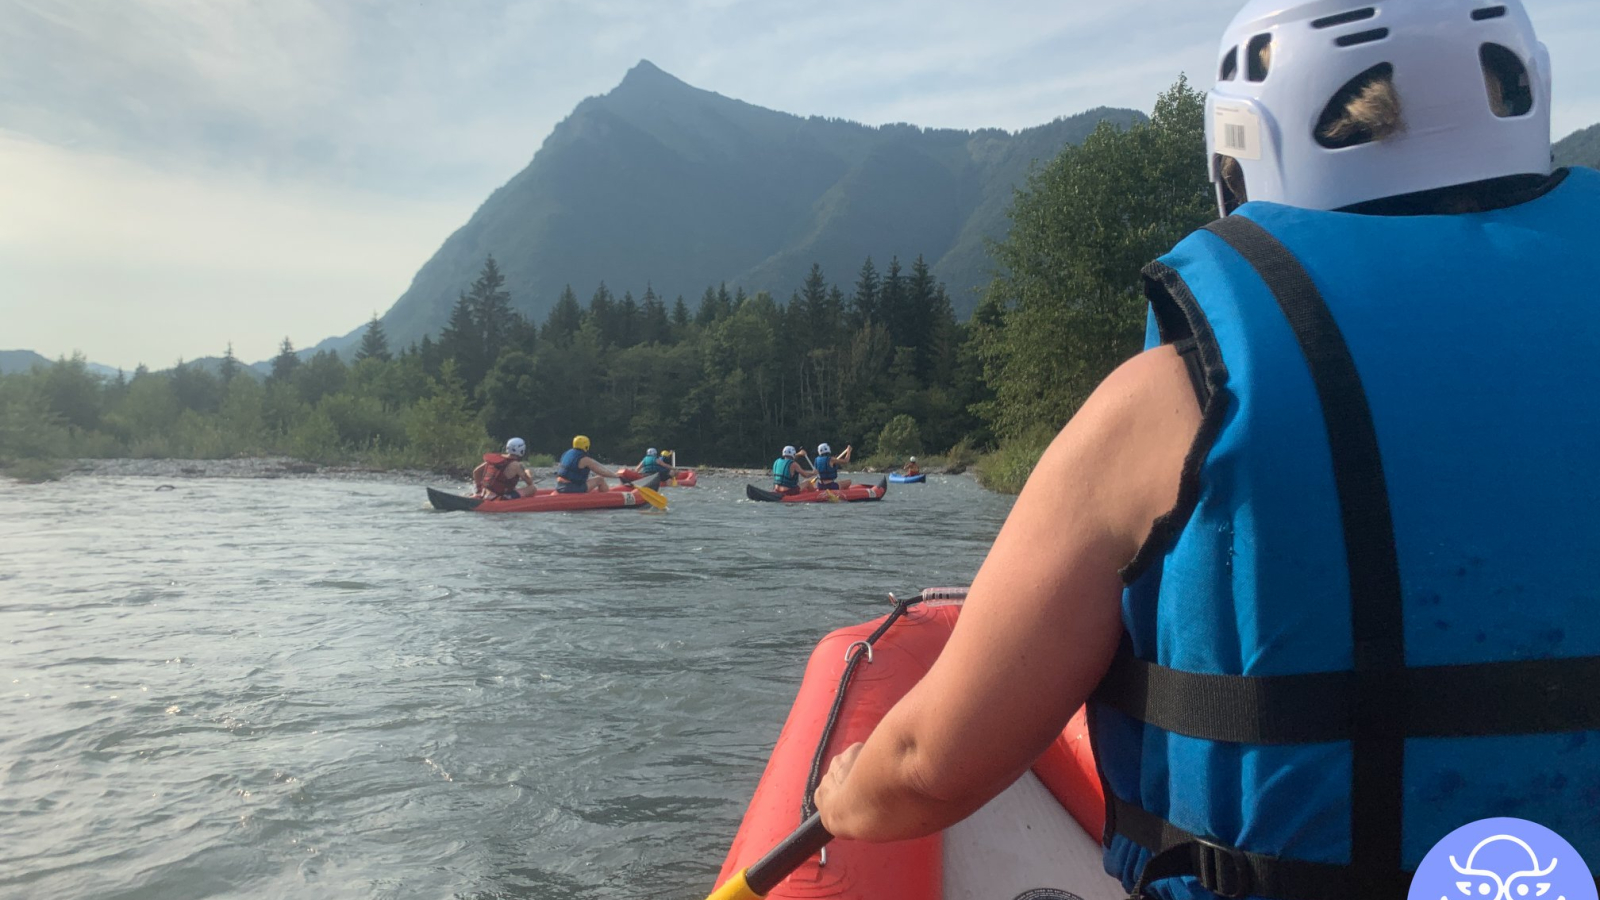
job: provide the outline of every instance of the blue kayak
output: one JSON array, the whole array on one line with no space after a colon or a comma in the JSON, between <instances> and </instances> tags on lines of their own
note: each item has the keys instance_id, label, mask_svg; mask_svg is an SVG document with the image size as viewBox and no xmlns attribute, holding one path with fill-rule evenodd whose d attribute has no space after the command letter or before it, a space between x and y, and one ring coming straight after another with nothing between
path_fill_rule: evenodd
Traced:
<instances>
[{"instance_id":1,"label":"blue kayak","mask_svg":"<svg viewBox=\"0 0 1600 900\"><path fill-rule=\"evenodd\" d=\"M926 474L908 475L904 475L900 473L892 473L888 475L888 480L893 483L919 484L925 482Z\"/></svg>"}]
</instances>

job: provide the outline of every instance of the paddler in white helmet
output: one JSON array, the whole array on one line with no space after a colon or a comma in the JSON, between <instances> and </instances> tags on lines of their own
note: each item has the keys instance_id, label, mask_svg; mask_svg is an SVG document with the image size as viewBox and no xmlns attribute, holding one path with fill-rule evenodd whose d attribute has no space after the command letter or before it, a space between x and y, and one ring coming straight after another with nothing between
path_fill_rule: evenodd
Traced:
<instances>
[{"instance_id":1,"label":"paddler in white helmet","mask_svg":"<svg viewBox=\"0 0 1600 900\"><path fill-rule=\"evenodd\" d=\"M474 496L493 500L516 499L524 495L518 488L524 480L528 486L527 495L532 495L535 483L532 473L526 466L527 449L525 441L517 436L507 440L503 453L487 453L472 474L475 490Z\"/></svg>"},{"instance_id":2,"label":"paddler in white helmet","mask_svg":"<svg viewBox=\"0 0 1600 900\"><path fill-rule=\"evenodd\" d=\"M1085 702L1109 805L1105 867L1132 894L1155 898L1403 899L1422 855L1458 826L1509 813L1555 830L1591 862L1600 861L1600 684L1600 594L1592 564L1600 539L1600 479L1592 475L1600 424L1590 386L1600 313L1585 279L1600 248L1600 171L1551 171L1551 63L1519 0L1254 1L1228 27L1207 105L1207 154L1223 217L1144 270L1152 324L1147 350L1109 375L1045 452L977 576L958 626L929 674L886 715L870 738L837 756L815 797L825 826L838 837L885 842L935 833L973 812L1018 778Z\"/></svg>"}]
</instances>

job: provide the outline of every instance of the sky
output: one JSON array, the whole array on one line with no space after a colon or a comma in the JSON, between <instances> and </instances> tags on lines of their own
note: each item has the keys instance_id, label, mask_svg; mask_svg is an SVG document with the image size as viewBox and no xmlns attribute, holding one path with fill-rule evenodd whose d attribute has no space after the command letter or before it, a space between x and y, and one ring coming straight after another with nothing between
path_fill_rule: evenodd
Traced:
<instances>
[{"instance_id":1,"label":"sky","mask_svg":"<svg viewBox=\"0 0 1600 900\"><path fill-rule=\"evenodd\" d=\"M498 187L523 168L555 125L583 98L607 92L642 58L697 87L786 112L932 127L1021 129L1101 105L1144 109L1184 71L1205 88L1221 34L1241 0L1138 0L975 3L970 0L0 0L0 349L32 349L52 357L81 350L94 362L129 368L220 354L230 344L242 360L267 359L286 336L299 348L351 330L390 306L435 249ZM1555 63L1555 137L1600 121L1600 4L1593 0L1525 0Z\"/></svg>"}]
</instances>

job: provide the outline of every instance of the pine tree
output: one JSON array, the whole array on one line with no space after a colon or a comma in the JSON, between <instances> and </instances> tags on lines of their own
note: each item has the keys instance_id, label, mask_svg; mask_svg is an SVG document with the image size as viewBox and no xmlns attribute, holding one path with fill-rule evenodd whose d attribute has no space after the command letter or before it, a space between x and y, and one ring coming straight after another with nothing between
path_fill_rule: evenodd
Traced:
<instances>
[{"instance_id":1,"label":"pine tree","mask_svg":"<svg viewBox=\"0 0 1600 900\"><path fill-rule=\"evenodd\" d=\"M676 298L671 317L671 325L680 332L687 329L691 322L689 311L684 298L681 294Z\"/></svg>"},{"instance_id":2,"label":"pine tree","mask_svg":"<svg viewBox=\"0 0 1600 900\"><path fill-rule=\"evenodd\" d=\"M557 302L549 314L541 330L542 339L558 346L564 347L568 345L583 323L583 311L570 285L565 286Z\"/></svg>"},{"instance_id":3,"label":"pine tree","mask_svg":"<svg viewBox=\"0 0 1600 900\"><path fill-rule=\"evenodd\" d=\"M851 325L857 329L868 323L880 320L879 309L881 282L870 255L865 261L859 273L855 291L852 300L852 308Z\"/></svg>"},{"instance_id":4,"label":"pine tree","mask_svg":"<svg viewBox=\"0 0 1600 900\"><path fill-rule=\"evenodd\" d=\"M231 342L228 342L224 356L219 365L219 375L224 385L228 385L239 372L240 365L234 354Z\"/></svg>"},{"instance_id":5,"label":"pine tree","mask_svg":"<svg viewBox=\"0 0 1600 900\"><path fill-rule=\"evenodd\" d=\"M622 348L628 348L641 343L640 329L640 308L630 291L625 293L623 300L618 305L616 311L616 345Z\"/></svg>"},{"instance_id":6,"label":"pine tree","mask_svg":"<svg viewBox=\"0 0 1600 900\"><path fill-rule=\"evenodd\" d=\"M592 297L585 315L585 323L593 323L601 338L602 345L610 345L615 343L616 331L616 318L611 294L602 280Z\"/></svg>"},{"instance_id":7,"label":"pine tree","mask_svg":"<svg viewBox=\"0 0 1600 900\"><path fill-rule=\"evenodd\" d=\"M671 328L665 303L654 293L653 287L647 283L647 290L641 300L640 307L639 335L641 343L649 344L654 343L660 344L669 343L671 336Z\"/></svg>"},{"instance_id":8,"label":"pine tree","mask_svg":"<svg viewBox=\"0 0 1600 900\"><path fill-rule=\"evenodd\" d=\"M891 339L896 346L901 345L901 337L894 332L894 327L901 317L901 310L906 301L906 285L897 256L891 258L891 262L882 282L878 297L877 310L874 320L889 326Z\"/></svg>"},{"instance_id":9,"label":"pine tree","mask_svg":"<svg viewBox=\"0 0 1600 900\"><path fill-rule=\"evenodd\" d=\"M478 278L470 287L468 298L482 343L481 354L485 371L500 354L516 327L516 315L511 306L510 294L503 290L505 278L498 268L493 256L489 254ZM462 374L470 386L477 384L470 376L472 372L463 369Z\"/></svg>"},{"instance_id":10,"label":"pine tree","mask_svg":"<svg viewBox=\"0 0 1600 900\"><path fill-rule=\"evenodd\" d=\"M455 360L457 371L470 392L482 378L488 368L484 352L484 340L472 303L465 294L460 294L453 308L446 328L441 332L438 345L442 360Z\"/></svg>"},{"instance_id":11,"label":"pine tree","mask_svg":"<svg viewBox=\"0 0 1600 900\"><path fill-rule=\"evenodd\" d=\"M384 362L388 362L391 358L384 329L375 311L364 333L359 347L354 357L358 362L370 358Z\"/></svg>"},{"instance_id":12,"label":"pine tree","mask_svg":"<svg viewBox=\"0 0 1600 900\"><path fill-rule=\"evenodd\" d=\"M276 383L283 383L288 381L301 362L289 338L285 337L280 347L280 352L273 360L269 380Z\"/></svg>"},{"instance_id":13,"label":"pine tree","mask_svg":"<svg viewBox=\"0 0 1600 900\"><path fill-rule=\"evenodd\" d=\"M704 328L714 323L718 317L718 304L717 293L713 287L708 286L700 302L695 315L695 324Z\"/></svg>"}]
</instances>

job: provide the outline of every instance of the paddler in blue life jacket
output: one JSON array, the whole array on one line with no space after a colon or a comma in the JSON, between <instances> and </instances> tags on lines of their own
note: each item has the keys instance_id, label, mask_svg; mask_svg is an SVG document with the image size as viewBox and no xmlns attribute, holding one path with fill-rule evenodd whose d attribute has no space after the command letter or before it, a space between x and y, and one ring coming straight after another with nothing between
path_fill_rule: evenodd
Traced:
<instances>
[{"instance_id":1,"label":"paddler in blue life jacket","mask_svg":"<svg viewBox=\"0 0 1600 900\"><path fill-rule=\"evenodd\" d=\"M674 467L667 463L665 458L668 454L663 454L657 449L652 447L647 449L646 453L637 468L641 475L647 478L652 475L660 474L663 481L670 479L674 476Z\"/></svg>"},{"instance_id":2,"label":"paddler in blue life jacket","mask_svg":"<svg viewBox=\"0 0 1600 900\"><path fill-rule=\"evenodd\" d=\"M817 456L813 462L817 490L839 490L838 475L838 466L847 463L851 460L853 447L849 445L836 458L827 442L818 445Z\"/></svg>"},{"instance_id":3,"label":"paddler in blue life jacket","mask_svg":"<svg viewBox=\"0 0 1600 900\"><path fill-rule=\"evenodd\" d=\"M526 481L529 495L534 491L535 478L523 462L527 456L526 443L520 438L514 437L507 441L503 453L487 453L472 474L475 490L474 496L489 499L516 499L524 495L518 491L519 482Z\"/></svg>"},{"instance_id":4,"label":"paddler in blue life jacket","mask_svg":"<svg viewBox=\"0 0 1600 900\"><path fill-rule=\"evenodd\" d=\"M976 577L953 635L927 675L884 716L869 739L837 756L814 796L826 828L839 838L889 842L933 834L972 814L1017 779L1085 702L1109 810L1104 865L1130 893L1154 899L1403 900L1424 854L1457 827L1510 814L1557 832L1592 864L1600 863L1600 622L1594 550L1600 546L1600 479L1592 476L1600 424L1590 386L1600 307L1582 286L1600 248L1600 171L1551 169L1551 62L1520 0L1406 0L1402 2L1252 0L1227 29L1206 111L1208 158L1222 216L1143 272L1151 314L1147 350L1108 375L1044 453Z\"/></svg>"},{"instance_id":5,"label":"paddler in blue life jacket","mask_svg":"<svg viewBox=\"0 0 1600 900\"><path fill-rule=\"evenodd\" d=\"M772 465L772 474L775 492L781 494L796 493L800 491L802 478L813 477L816 473L800 461L806 455L804 450L791 445L784 447L779 458Z\"/></svg>"},{"instance_id":6,"label":"paddler in blue life jacket","mask_svg":"<svg viewBox=\"0 0 1600 900\"><path fill-rule=\"evenodd\" d=\"M592 444L587 436L579 435L574 437L571 449L564 453L557 464L557 492L568 494L607 490L605 478L620 478L617 473L599 463L587 454ZM593 482L589 480L591 473L597 476Z\"/></svg>"}]
</instances>

